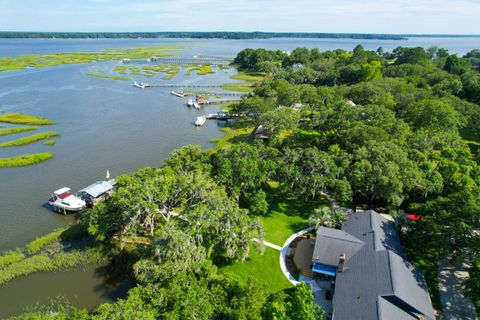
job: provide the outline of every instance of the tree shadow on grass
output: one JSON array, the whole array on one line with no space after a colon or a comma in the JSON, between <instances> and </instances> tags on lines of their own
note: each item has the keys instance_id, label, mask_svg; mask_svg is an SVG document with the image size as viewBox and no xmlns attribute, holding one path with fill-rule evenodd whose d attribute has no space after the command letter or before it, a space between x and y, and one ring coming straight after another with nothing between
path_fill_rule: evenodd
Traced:
<instances>
[{"instance_id":1,"label":"tree shadow on grass","mask_svg":"<svg viewBox=\"0 0 480 320\"><path fill-rule=\"evenodd\" d=\"M294 196L286 190L285 186L280 185L276 187L268 187L265 191L267 195L267 200L269 204L269 212L275 211L283 214L287 216L295 216L300 217L306 219L313 213L316 208L324 206L329 204L328 198L322 197L318 197L317 199L305 201L304 199L299 199ZM265 216L269 216L268 212Z\"/></svg>"}]
</instances>

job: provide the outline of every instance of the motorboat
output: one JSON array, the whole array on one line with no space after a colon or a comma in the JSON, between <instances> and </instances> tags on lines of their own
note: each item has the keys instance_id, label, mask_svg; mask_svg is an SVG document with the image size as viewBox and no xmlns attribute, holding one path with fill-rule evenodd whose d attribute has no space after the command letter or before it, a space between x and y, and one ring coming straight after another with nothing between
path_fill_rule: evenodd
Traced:
<instances>
[{"instance_id":1,"label":"motorboat","mask_svg":"<svg viewBox=\"0 0 480 320\"><path fill-rule=\"evenodd\" d=\"M134 82L133 85L135 87L143 89L150 87L151 85L147 83L141 82L140 83Z\"/></svg>"},{"instance_id":2,"label":"motorboat","mask_svg":"<svg viewBox=\"0 0 480 320\"><path fill-rule=\"evenodd\" d=\"M196 125L194 126L202 126L204 125L206 121L206 117L200 116L198 117L197 118L194 124Z\"/></svg>"},{"instance_id":3,"label":"motorboat","mask_svg":"<svg viewBox=\"0 0 480 320\"><path fill-rule=\"evenodd\" d=\"M185 96L183 92L179 91L180 92L172 91L171 90L171 94L178 97L184 98Z\"/></svg>"},{"instance_id":4,"label":"motorboat","mask_svg":"<svg viewBox=\"0 0 480 320\"><path fill-rule=\"evenodd\" d=\"M193 101L193 105L195 109L200 109L200 104L199 103L195 101L194 103Z\"/></svg>"},{"instance_id":5,"label":"motorboat","mask_svg":"<svg viewBox=\"0 0 480 320\"><path fill-rule=\"evenodd\" d=\"M72 193L70 188L64 187L53 192L52 197L48 200L49 204L53 207L53 210L57 212L61 212L65 214L68 212L78 212L83 210L86 205L85 201L76 196Z\"/></svg>"},{"instance_id":6,"label":"motorboat","mask_svg":"<svg viewBox=\"0 0 480 320\"><path fill-rule=\"evenodd\" d=\"M193 107L194 105L194 101L191 99L189 99L187 103L188 108L189 107Z\"/></svg>"}]
</instances>

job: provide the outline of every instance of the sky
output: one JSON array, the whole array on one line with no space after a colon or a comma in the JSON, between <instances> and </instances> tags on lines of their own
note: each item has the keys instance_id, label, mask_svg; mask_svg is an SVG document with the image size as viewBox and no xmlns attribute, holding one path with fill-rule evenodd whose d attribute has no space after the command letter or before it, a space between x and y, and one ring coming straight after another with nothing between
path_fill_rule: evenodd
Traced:
<instances>
[{"instance_id":1,"label":"sky","mask_svg":"<svg viewBox=\"0 0 480 320\"><path fill-rule=\"evenodd\" d=\"M254 31L279 32L374 33L413 34L480 34L480 0L140 0L136 1L122 0L0 0L0 31L100 31L104 32L121 31L129 32L140 31Z\"/></svg>"}]
</instances>

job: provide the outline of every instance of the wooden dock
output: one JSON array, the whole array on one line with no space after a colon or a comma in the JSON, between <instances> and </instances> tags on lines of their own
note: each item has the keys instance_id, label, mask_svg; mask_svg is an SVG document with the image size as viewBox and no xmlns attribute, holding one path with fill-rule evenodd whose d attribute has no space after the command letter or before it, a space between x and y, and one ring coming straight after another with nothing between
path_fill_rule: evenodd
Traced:
<instances>
[{"instance_id":1,"label":"wooden dock","mask_svg":"<svg viewBox=\"0 0 480 320\"><path fill-rule=\"evenodd\" d=\"M200 84L152 84L144 83L145 87L150 87L169 88L221 88L221 86L220 85Z\"/></svg>"},{"instance_id":2,"label":"wooden dock","mask_svg":"<svg viewBox=\"0 0 480 320\"><path fill-rule=\"evenodd\" d=\"M233 60L229 59L215 58L185 58L163 57L152 57L148 59L131 59L133 60L126 59L122 60L122 63L127 64L149 63L164 64L190 65L207 65L207 64L215 66L226 66L230 65Z\"/></svg>"},{"instance_id":3,"label":"wooden dock","mask_svg":"<svg viewBox=\"0 0 480 320\"><path fill-rule=\"evenodd\" d=\"M199 101L198 104L203 105L217 104L221 104L231 102L237 102L241 100L242 99L218 99L216 100L209 100Z\"/></svg>"},{"instance_id":4,"label":"wooden dock","mask_svg":"<svg viewBox=\"0 0 480 320\"><path fill-rule=\"evenodd\" d=\"M246 95L245 93L233 92L213 92L209 93L184 93L184 96L224 96L241 97Z\"/></svg>"}]
</instances>

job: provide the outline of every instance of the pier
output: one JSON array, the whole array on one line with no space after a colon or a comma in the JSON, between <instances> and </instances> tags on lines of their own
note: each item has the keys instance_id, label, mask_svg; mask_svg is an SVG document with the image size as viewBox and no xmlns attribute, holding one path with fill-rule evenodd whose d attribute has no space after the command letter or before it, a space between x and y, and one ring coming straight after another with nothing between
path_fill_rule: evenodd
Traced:
<instances>
[{"instance_id":1,"label":"pier","mask_svg":"<svg viewBox=\"0 0 480 320\"><path fill-rule=\"evenodd\" d=\"M219 58L186 58L164 57L152 57L148 59L124 59L120 62L124 64L146 63L168 64L187 65L202 65L209 64L215 66L229 66L233 60L229 59Z\"/></svg>"},{"instance_id":2,"label":"pier","mask_svg":"<svg viewBox=\"0 0 480 320\"><path fill-rule=\"evenodd\" d=\"M184 96L190 97L191 96L224 96L241 97L246 95L245 93L233 92L213 92L209 93L184 93Z\"/></svg>"},{"instance_id":3,"label":"pier","mask_svg":"<svg viewBox=\"0 0 480 320\"><path fill-rule=\"evenodd\" d=\"M217 104L221 104L231 102L237 102L241 100L242 99L219 99L217 100L207 100L199 101L198 104L203 105Z\"/></svg>"},{"instance_id":4,"label":"pier","mask_svg":"<svg viewBox=\"0 0 480 320\"><path fill-rule=\"evenodd\" d=\"M221 88L221 86L220 85L198 84L152 84L144 83L143 85L146 87L150 87L169 88Z\"/></svg>"}]
</instances>

